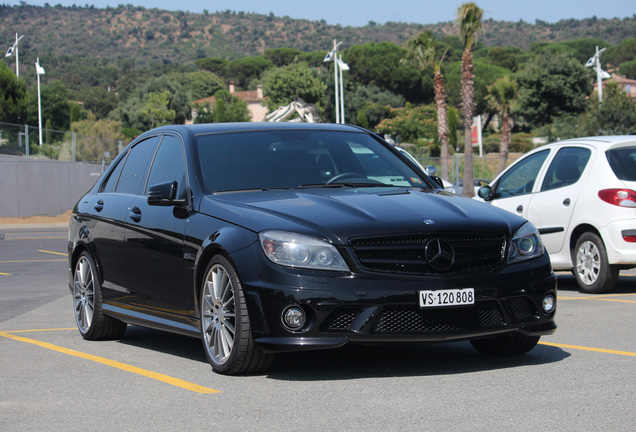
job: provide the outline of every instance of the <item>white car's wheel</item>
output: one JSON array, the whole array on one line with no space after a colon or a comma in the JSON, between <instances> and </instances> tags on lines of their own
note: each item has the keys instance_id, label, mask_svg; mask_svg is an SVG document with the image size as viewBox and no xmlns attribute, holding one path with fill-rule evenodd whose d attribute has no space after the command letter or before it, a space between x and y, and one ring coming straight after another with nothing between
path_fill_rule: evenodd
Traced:
<instances>
[{"instance_id":1,"label":"white car's wheel","mask_svg":"<svg viewBox=\"0 0 636 432\"><path fill-rule=\"evenodd\" d=\"M576 278L578 284L582 291L589 293L601 293L610 291L614 288L618 280L619 268L609 264L604 244L599 236L591 232L587 232L580 236L575 247L573 259L573 272Z\"/></svg>"}]
</instances>

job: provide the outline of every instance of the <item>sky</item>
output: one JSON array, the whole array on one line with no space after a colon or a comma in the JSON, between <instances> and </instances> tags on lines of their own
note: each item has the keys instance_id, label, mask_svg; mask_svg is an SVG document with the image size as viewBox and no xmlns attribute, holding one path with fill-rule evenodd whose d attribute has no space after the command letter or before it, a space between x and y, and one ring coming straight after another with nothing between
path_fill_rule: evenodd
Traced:
<instances>
[{"instance_id":1,"label":"sky","mask_svg":"<svg viewBox=\"0 0 636 432\"><path fill-rule=\"evenodd\" d=\"M455 20L457 8L466 1L446 0L325 0L314 1L300 0L295 1L259 0L190 0L182 3L171 0L99 0L88 3L81 0L24 0L28 5L41 6L45 4L66 6L91 4L98 8L113 7L123 4L176 11L180 10L201 13L206 9L211 13L224 10L251 12L267 15L271 12L276 16L310 20L315 21L323 19L330 25L363 26L372 21L383 25L386 21L422 24L431 24ZM628 0L474 0L477 5L484 10L484 18L500 21L523 21L533 23L538 19L550 23L554 23L562 19L604 18L620 18L631 17L636 14L636 1ZM22 2L2 0L5 5L17 5Z\"/></svg>"}]
</instances>

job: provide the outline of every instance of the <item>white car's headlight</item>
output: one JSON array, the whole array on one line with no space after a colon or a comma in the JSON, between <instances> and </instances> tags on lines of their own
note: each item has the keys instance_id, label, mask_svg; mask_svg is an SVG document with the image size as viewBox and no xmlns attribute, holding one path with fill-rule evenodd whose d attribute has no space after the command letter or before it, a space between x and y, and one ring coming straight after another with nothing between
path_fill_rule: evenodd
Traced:
<instances>
[{"instance_id":1,"label":"white car's headlight","mask_svg":"<svg viewBox=\"0 0 636 432\"><path fill-rule=\"evenodd\" d=\"M332 245L316 238L290 232L280 231L264 231L259 234L260 243L263 250L267 257L274 263L285 266L337 271L349 271L348 267L336 248Z\"/></svg>"},{"instance_id":2,"label":"white car's headlight","mask_svg":"<svg viewBox=\"0 0 636 432\"><path fill-rule=\"evenodd\" d=\"M508 263L515 263L539 257L543 255L545 250L539 233L535 226L531 223L527 222L516 232L512 239L509 251Z\"/></svg>"}]
</instances>

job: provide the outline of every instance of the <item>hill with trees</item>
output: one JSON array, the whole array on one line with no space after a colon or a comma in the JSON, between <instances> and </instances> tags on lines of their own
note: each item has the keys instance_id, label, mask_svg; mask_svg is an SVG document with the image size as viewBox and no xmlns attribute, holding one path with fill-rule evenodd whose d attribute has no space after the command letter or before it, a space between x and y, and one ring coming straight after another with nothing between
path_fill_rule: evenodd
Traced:
<instances>
[{"instance_id":1,"label":"hill with trees","mask_svg":"<svg viewBox=\"0 0 636 432\"><path fill-rule=\"evenodd\" d=\"M322 119L335 119L333 64L322 62L334 39L345 41L340 52L350 68L344 76L346 121L420 145L421 151L437 157L440 153L435 96L443 84L447 101L449 136L442 132L450 150L457 151L457 136L462 130L460 115L464 45L453 22L424 25L390 22L382 25L372 22L362 27L332 26L322 22L231 11L198 14L120 5L114 8L39 6L0 6L0 37L10 47L17 33L24 36L19 45L20 77L15 76L15 56L0 62L0 124L38 126L37 81L33 64L38 59L47 72L42 77L42 118L47 130L71 131L88 136L125 141L160 123L180 123L194 121L249 121L246 103L227 91L230 81L239 90L254 90L261 85L270 109L300 95L316 106ZM607 48L602 57L603 67L636 80L636 16L611 19L564 20L553 24L484 20L472 46L475 113L484 115L487 147L496 150L499 130L493 126L503 106L512 124L511 151L527 151L531 136L566 137L608 129L616 133L636 127L625 94L612 88L607 99L618 101L601 109L591 96L596 74L584 64L597 48ZM432 35L435 69L409 62L409 46L405 42L425 32ZM68 137L46 133L45 146L32 150L58 158ZM115 156L117 149L102 143L98 148L78 145L84 160L94 160L106 151ZM20 128L0 132L4 141L18 140ZM504 84L513 90L507 100L493 101ZM215 95L216 106L205 106L194 102Z\"/></svg>"}]
</instances>

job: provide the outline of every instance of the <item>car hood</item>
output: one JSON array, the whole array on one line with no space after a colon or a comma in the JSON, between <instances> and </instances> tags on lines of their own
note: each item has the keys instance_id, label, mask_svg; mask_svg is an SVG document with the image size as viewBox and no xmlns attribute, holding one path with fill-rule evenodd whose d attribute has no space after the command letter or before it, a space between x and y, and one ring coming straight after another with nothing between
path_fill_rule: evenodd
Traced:
<instances>
[{"instance_id":1,"label":"car hood","mask_svg":"<svg viewBox=\"0 0 636 432\"><path fill-rule=\"evenodd\" d=\"M305 189L223 193L204 197L200 206L201 213L233 223L255 232L269 229L291 231L328 239L335 243L346 243L346 239L361 236L422 232L444 231L499 232L509 236L526 221L521 218L504 210L440 190L428 191L416 189L378 187L374 188Z\"/></svg>"}]
</instances>

